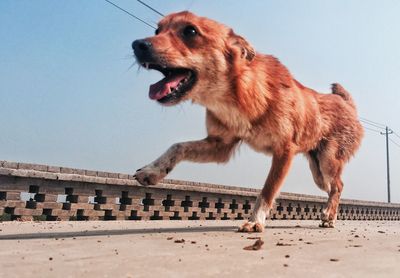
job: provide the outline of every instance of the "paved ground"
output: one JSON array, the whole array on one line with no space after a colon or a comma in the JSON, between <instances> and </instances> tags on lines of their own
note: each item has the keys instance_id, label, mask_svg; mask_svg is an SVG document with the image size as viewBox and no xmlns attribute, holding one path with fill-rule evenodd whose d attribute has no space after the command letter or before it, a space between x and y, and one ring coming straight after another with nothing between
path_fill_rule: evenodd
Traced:
<instances>
[{"instance_id":1,"label":"paved ground","mask_svg":"<svg viewBox=\"0 0 400 278\"><path fill-rule=\"evenodd\" d=\"M262 234L244 234L236 233L236 227L243 221L149 221L137 222L111 221L109 222L8 222L0 223L0 277L201 277L385 277L400 277L400 222L375 222L339 221L336 229L322 229L317 227L318 221L269 221L267 231ZM259 251L247 251L242 249L254 243L257 239L248 239L259 235L265 243Z\"/></svg>"}]
</instances>

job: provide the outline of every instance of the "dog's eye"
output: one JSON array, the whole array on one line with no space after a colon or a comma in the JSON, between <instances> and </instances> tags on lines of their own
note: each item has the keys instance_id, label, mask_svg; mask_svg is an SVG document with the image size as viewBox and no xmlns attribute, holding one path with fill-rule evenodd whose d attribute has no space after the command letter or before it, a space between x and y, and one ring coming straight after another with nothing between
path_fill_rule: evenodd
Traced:
<instances>
[{"instance_id":1,"label":"dog's eye","mask_svg":"<svg viewBox=\"0 0 400 278\"><path fill-rule=\"evenodd\" d=\"M155 35L157 35L161 32L160 31L158 27L155 31Z\"/></svg>"},{"instance_id":2,"label":"dog's eye","mask_svg":"<svg viewBox=\"0 0 400 278\"><path fill-rule=\"evenodd\" d=\"M183 34L186 38L190 38L196 36L198 33L194 26L189 25L187 26L183 29Z\"/></svg>"}]
</instances>

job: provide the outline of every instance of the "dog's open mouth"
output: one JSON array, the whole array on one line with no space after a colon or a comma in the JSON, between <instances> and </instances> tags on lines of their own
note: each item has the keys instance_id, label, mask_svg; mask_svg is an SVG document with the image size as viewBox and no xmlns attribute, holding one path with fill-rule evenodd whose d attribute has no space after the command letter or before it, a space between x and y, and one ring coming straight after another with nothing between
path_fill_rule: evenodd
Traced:
<instances>
[{"instance_id":1,"label":"dog's open mouth","mask_svg":"<svg viewBox=\"0 0 400 278\"><path fill-rule=\"evenodd\" d=\"M142 66L148 69L152 69L160 71L165 77L161 80L156 83L151 85L149 89L149 95L150 99L156 100L163 104L173 104L178 102L193 86L195 84L196 78L195 74L192 70L184 68L174 68L164 67L159 65L147 63L143 63Z\"/></svg>"}]
</instances>

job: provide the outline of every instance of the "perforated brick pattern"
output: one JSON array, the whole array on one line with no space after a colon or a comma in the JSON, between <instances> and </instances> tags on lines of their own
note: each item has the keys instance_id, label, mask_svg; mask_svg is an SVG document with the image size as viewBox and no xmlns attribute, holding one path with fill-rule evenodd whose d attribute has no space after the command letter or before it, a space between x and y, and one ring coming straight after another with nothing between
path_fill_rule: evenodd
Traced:
<instances>
[{"instance_id":1,"label":"perforated brick pattern","mask_svg":"<svg viewBox=\"0 0 400 278\"><path fill-rule=\"evenodd\" d=\"M259 190L247 188L170 180L165 180L157 186L141 186L134 180L133 176L125 174L101 172L78 169L41 165L0 161L0 219L7 220L25 219L56 220L229 220L241 220L249 217L253 208ZM271 219L319 219L322 210L326 202L326 198L299 194L281 193L270 213ZM400 220L400 205L375 202L367 202L352 200L342 200L340 205L338 219L357 220Z\"/></svg>"}]
</instances>

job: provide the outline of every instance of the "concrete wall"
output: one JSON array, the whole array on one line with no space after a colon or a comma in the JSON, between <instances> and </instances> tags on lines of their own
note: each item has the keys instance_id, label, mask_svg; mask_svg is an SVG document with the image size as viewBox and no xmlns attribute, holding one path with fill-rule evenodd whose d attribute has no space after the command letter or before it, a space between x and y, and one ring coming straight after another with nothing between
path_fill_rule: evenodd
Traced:
<instances>
[{"instance_id":1,"label":"concrete wall","mask_svg":"<svg viewBox=\"0 0 400 278\"><path fill-rule=\"evenodd\" d=\"M172 180L166 180L155 186L140 186L131 175L43 165L0 161L0 220L30 220L34 219L45 220L181 220L246 219L250 214L260 190L248 188ZM319 219L321 211L326 203L326 198L301 194L281 193L274 207L271 211L271 219ZM357 220L400 220L400 204L392 204L351 200L341 200L338 219Z\"/></svg>"}]
</instances>

